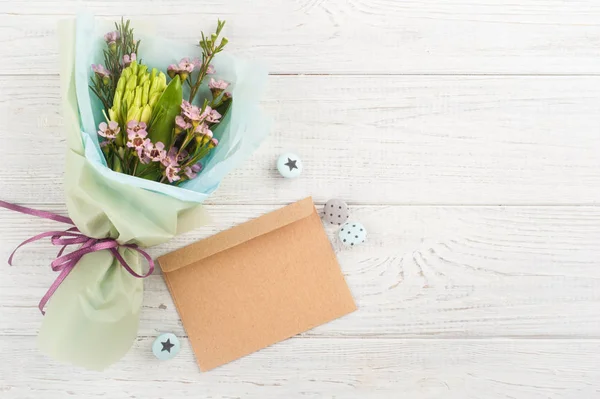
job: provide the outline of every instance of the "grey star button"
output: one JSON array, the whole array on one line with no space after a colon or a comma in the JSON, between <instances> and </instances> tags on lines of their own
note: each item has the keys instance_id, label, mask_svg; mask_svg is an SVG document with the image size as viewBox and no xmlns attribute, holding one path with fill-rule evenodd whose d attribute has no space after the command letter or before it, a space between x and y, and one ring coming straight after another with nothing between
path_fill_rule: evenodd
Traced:
<instances>
[{"instance_id":1,"label":"grey star button","mask_svg":"<svg viewBox=\"0 0 600 399\"><path fill-rule=\"evenodd\" d=\"M324 205L323 212L323 219L328 222L332 224L341 225L346 222L349 216L349 212L348 205L344 201L337 199L331 199Z\"/></svg>"}]
</instances>

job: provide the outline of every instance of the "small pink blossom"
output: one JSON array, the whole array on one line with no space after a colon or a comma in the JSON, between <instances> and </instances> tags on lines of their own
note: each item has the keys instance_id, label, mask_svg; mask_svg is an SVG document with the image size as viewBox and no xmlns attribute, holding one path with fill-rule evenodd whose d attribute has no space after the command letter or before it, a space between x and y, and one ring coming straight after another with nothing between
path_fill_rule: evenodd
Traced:
<instances>
[{"instance_id":1,"label":"small pink blossom","mask_svg":"<svg viewBox=\"0 0 600 399\"><path fill-rule=\"evenodd\" d=\"M110 45L115 44L118 39L119 41L120 37L120 33L117 31L113 31L105 34L104 37L105 41Z\"/></svg>"},{"instance_id":2,"label":"small pink blossom","mask_svg":"<svg viewBox=\"0 0 600 399\"><path fill-rule=\"evenodd\" d=\"M170 183L180 180L182 178L179 176L180 168L176 166L178 165L172 164L171 164L167 166L165 170L165 174Z\"/></svg>"},{"instance_id":3,"label":"small pink blossom","mask_svg":"<svg viewBox=\"0 0 600 399\"><path fill-rule=\"evenodd\" d=\"M111 76L110 72L102 65L100 64L92 64L91 68L96 75L97 76L102 79L107 78Z\"/></svg>"},{"instance_id":4,"label":"small pink blossom","mask_svg":"<svg viewBox=\"0 0 600 399\"><path fill-rule=\"evenodd\" d=\"M123 55L123 63L125 67L129 66L132 62L136 61L137 55L136 57L136 53L132 53L129 55L127 54Z\"/></svg>"},{"instance_id":5,"label":"small pink blossom","mask_svg":"<svg viewBox=\"0 0 600 399\"><path fill-rule=\"evenodd\" d=\"M131 148L141 149L143 150L147 145L146 138L148 134L146 130L146 124L143 122L139 122L132 120L127 124L127 128L128 138L127 146Z\"/></svg>"},{"instance_id":6,"label":"small pink blossom","mask_svg":"<svg viewBox=\"0 0 600 399\"><path fill-rule=\"evenodd\" d=\"M148 164L151 160L148 148L153 146L150 140L151 139L145 138L141 147L136 148L136 152L141 163L144 164Z\"/></svg>"},{"instance_id":7,"label":"small pink blossom","mask_svg":"<svg viewBox=\"0 0 600 399\"><path fill-rule=\"evenodd\" d=\"M180 162L183 162L188 156L187 151L183 150L179 151L177 147L172 147L161 161L161 163L165 166L173 165L178 166Z\"/></svg>"},{"instance_id":8,"label":"small pink blossom","mask_svg":"<svg viewBox=\"0 0 600 399\"><path fill-rule=\"evenodd\" d=\"M219 142L217 138L213 138L211 141L212 145L215 147L217 146Z\"/></svg>"},{"instance_id":9,"label":"small pink blossom","mask_svg":"<svg viewBox=\"0 0 600 399\"><path fill-rule=\"evenodd\" d=\"M143 122L139 122L135 120L132 120L128 122L127 127L127 131L128 133L133 132L137 132L142 130L145 131L147 127L147 124Z\"/></svg>"},{"instance_id":10,"label":"small pink blossom","mask_svg":"<svg viewBox=\"0 0 600 399\"><path fill-rule=\"evenodd\" d=\"M210 123L218 123L221 117L221 114L215 110L214 109L210 111L210 112L205 118L206 121Z\"/></svg>"},{"instance_id":11,"label":"small pink blossom","mask_svg":"<svg viewBox=\"0 0 600 399\"><path fill-rule=\"evenodd\" d=\"M185 167L184 172L186 176L190 179L192 179L196 177L198 173L202 168L202 165L199 163L195 164L190 167Z\"/></svg>"},{"instance_id":12,"label":"small pink blossom","mask_svg":"<svg viewBox=\"0 0 600 399\"><path fill-rule=\"evenodd\" d=\"M147 154L151 161L157 162L161 162L167 155L166 151L164 150L165 146L163 142L158 142L154 144L149 140L145 150Z\"/></svg>"},{"instance_id":13,"label":"small pink blossom","mask_svg":"<svg viewBox=\"0 0 600 399\"><path fill-rule=\"evenodd\" d=\"M198 125L194 131L196 133L203 136L208 136L208 138L212 138L213 136L213 132L211 131L206 123L202 123Z\"/></svg>"},{"instance_id":14,"label":"small pink blossom","mask_svg":"<svg viewBox=\"0 0 600 399\"><path fill-rule=\"evenodd\" d=\"M192 59L191 62L194 66L194 68L200 69L199 68L203 65L202 60L201 60L197 57L196 57Z\"/></svg>"},{"instance_id":15,"label":"small pink blossom","mask_svg":"<svg viewBox=\"0 0 600 399\"><path fill-rule=\"evenodd\" d=\"M195 66L193 62L188 58L184 58L182 59L181 59L178 65L177 65L180 71L185 71L189 73L193 72Z\"/></svg>"},{"instance_id":16,"label":"small pink blossom","mask_svg":"<svg viewBox=\"0 0 600 399\"><path fill-rule=\"evenodd\" d=\"M210 89L225 90L229 85L229 83L223 80L216 80L213 78L211 78L208 85Z\"/></svg>"},{"instance_id":17,"label":"small pink blossom","mask_svg":"<svg viewBox=\"0 0 600 399\"><path fill-rule=\"evenodd\" d=\"M190 103L186 101L184 102L188 104L184 107L182 103L183 116L189 121L195 122L199 122L201 120L202 116L199 108L193 105L189 104Z\"/></svg>"},{"instance_id":18,"label":"small pink blossom","mask_svg":"<svg viewBox=\"0 0 600 399\"><path fill-rule=\"evenodd\" d=\"M206 72L208 74L215 74L215 69L213 65L209 65Z\"/></svg>"},{"instance_id":19,"label":"small pink blossom","mask_svg":"<svg viewBox=\"0 0 600 399\"><path fill-rule=\"evenodd\" d=\"M182 130L186 130L192 127L192 124L188 122L180 115L178 115L177 117L176 115L175 122L176 126Z\"/></svg>"},{"instance_id":20,"label":"small pink blossom","mask_svg":"<svg viewBox=\"0 0 600 399\"><path fill-rule=\"evenodd\" d=\"M110 121L108 124L105 122L100 123L99 126L98 134L103 137L110 141L115 139L120 130L118 123L114 121Z\"/></svg>"}]
</instances>

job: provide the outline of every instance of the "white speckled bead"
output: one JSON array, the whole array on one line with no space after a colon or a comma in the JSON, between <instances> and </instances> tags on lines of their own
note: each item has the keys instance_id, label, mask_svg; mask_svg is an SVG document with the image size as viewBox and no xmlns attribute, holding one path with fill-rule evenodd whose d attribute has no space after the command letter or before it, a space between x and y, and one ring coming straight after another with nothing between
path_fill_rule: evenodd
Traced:
<instances>
[{"instance_id":1,"label":"white speckled bead","mask_svg":"<svg viewBox=\"0 0 600 399\"><path fill-rule=\"evenodd\" d=\"M281 155L278 159L277 164L277 168L279 172L283 177L288 178L295 178L299 176L302 172L303 167L302 162L299 157L295 154L291 153L286 153Z\"/></svg>"},{"instance_id":2,"label":"white speckled bead","mask_svg":"<svg viewBox=\"0 0 600 399\"><path fill-rule=\"evenodd\" d=\"M353 247L358 245L364 242L367 235L367 231L365 227L360 223L351 221L344 224L341 228L338 233L339 238L343 245L347 247Z\"/></svg>"}]
</instances>

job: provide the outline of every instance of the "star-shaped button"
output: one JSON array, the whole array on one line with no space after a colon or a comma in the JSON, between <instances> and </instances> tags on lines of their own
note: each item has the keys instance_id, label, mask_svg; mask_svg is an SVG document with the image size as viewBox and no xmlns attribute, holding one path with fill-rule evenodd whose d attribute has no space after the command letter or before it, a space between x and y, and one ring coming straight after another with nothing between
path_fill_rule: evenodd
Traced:
<instances>
[{"instance_id":1,"label":"star-shaped button","mask_svg":"<svg viewBox=\"0 0 600 399\"><path fill-rule=\"evenodd\" d=\"M161 342L162 347L161 352L164 351L171 352L171 348L175 346L175 345L170 342L170 338L169 340L168 338L166 342Z\"/></svg>"},{"instance_id":2,"label":"star-shaped button","mask_svg":"<svg viewBox=\"0 0 600 399\"><path fill-rule=\"evenodd\" d=\"M292 171L294 169L298 169L297 165L296 164L297 160L293 160L288 157L288 162L283 165L288 166L290 171Z\"/></svg>"}]
</instances>

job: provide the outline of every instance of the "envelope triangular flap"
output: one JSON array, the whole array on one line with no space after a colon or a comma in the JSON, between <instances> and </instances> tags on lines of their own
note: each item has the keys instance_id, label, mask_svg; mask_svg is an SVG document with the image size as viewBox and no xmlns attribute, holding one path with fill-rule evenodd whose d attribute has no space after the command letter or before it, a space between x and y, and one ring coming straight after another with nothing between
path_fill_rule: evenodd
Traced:
<instances>
[{"instance_id":1,"label":"envelope triangular flap","mask_svg":"<svg viewBox=\"0 0 600 399\"><path fill-rule=\"evenodd\" d=\"M308 217L316 212L312 198L309 197L305 199L252 220L187 246L184 250L175 251L159 258L158 263L164 273L172 272L229 249Z\"/></svg>"}]
</instances>

